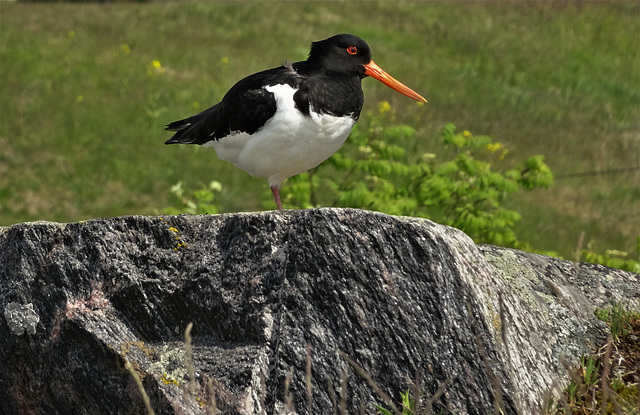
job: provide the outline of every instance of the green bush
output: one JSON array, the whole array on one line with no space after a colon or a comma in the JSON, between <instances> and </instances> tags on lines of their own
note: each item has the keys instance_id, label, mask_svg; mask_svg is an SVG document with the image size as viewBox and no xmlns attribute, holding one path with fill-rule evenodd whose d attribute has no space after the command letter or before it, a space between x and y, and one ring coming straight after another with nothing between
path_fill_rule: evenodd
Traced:
<instances>
[{"instance_id":1,"label":"green bush","mask_svg":"<svg viewBox=\"0 0 640 415\"><path fill-rule=\"evenodd\" d=\"M222 187L220 183L216 181L211 181L208 186L202 185L200 189L194 191L185 189L183 183L179 182L171 187L171 193L174 200L174 206L166 208L162 210L162 214L173 215L184 213L191 214L216 214L220 212L220 208L215 202L215 193L221 191Z\"/></svg>"},{"instance_id":2,"label":"green bush","mask_svg":"<svg viewBox=\"0 0 640 415\"><path fill-rule=\"evenodd\" d=\"M446 125L441 134L443 145L454 149L454 159L440 161L435 154L408 154L397 142L411 142L418 132L409 125L387 125L392 118L392 112L388 104L384 102L379 105L379 114L367 129L356 126L344 147L325 163L312 171L289 179L281 193L287 207L306 208L317 205L316 189L322 185L329 188L334 197L333 206L360 208L392 214L429 218L437 222L461 229L479 243L517 246L519 242L513 227L520 219L520 213L505 208L503 202L507 196L518 191L550 186L553 182L553 176L542 155L534 156L508 170L497 170L493 164L505 164L509 153L503 145L484 135L475 136L468 131L458 132L453 124ZM337 174L326 173L332 167Z\"/></svg>"},{"instance_id":3,"label":"green bush","mask_svg":"<svg viewBox=\"0 0 640 415\"><path fill-rule=\"evenodd\" d=\"M586 262L604 265L610 267L616 268L636 273L640 273L640 262L630 257L629 253L616 250L606 250L604 254L600 254L592 251L590 245L586 249L582 249L580 253L580 260ZM640 257L640 236L636 240L636 251Z\"/></svg>"}]
</instances>

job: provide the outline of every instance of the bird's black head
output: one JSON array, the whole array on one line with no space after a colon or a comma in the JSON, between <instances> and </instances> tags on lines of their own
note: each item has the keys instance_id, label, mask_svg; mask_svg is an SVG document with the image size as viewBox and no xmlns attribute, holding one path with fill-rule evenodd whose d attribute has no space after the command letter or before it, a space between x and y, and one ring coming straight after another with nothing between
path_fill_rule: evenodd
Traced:
<instances>
[{"instance_id":1,"label":"bird's black head","mask_svg":"<svg viewBox=\"0 0 640 415\"><path fill-rule=\"evenodd\" d=\"M363 78L370 76L402 94L425 104L427 100L411 89L394 78L372 61L370 48L365 41L356 36L348 34L340 34L321 41L312 43L310 54L304 67L307 72L324 72L333 76L338 75Z\"/></svg>"},{"instance_id":2,"label":"bird's black head","mask_svg":"<svg viewBox=\"0 0 640 415\"><path fill-rule=\"evenodd\" d=\"M312 43L310 52L307 60L313 67L327 71L341 74L352 75L356 74L362 78L365 76L365 65L371 62L371 51L367 43L359 37L348 34L339 34L324 40Z\"/></svg>"}]
</instances>

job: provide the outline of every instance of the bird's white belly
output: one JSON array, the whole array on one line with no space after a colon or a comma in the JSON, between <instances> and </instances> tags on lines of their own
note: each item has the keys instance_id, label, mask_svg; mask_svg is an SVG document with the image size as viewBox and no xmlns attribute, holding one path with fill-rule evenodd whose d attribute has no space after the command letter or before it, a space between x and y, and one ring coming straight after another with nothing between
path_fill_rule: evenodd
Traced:
<instances>
[{"instance_id":1,"label":"bird's white belly","mask_svg":"<svg viewBox=\"0 0 640 415\"><path fill-rule=\"evenodd\" d=\"M351 116L340 117L315 113L311 107L310 116L306 116L295 108L293 97L296 90L288 85L267 86L266 89L275 95L277 110L273 117L266 122L264 126L253 134L239 133L205 144L214 148L219 158L230 162L253 175L268 179L270 186L279 186L284 179L299 174L317 166L328 158L340 148L356 122Z\"/></svg>"}]
</instances>

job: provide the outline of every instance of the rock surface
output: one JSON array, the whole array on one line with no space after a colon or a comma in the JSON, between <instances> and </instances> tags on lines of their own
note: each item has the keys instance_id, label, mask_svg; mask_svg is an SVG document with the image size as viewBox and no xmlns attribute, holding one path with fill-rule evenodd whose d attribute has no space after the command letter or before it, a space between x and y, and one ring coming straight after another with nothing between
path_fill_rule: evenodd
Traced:
<instances>
[{"instance_id":1,"label":"rock surface","mask_svg":"<svg viewBox=\"0 0 640 415\"><path fill-rule=\"evenodd\" d=\"M129 361L142 381L155 413L201 414L212 408L212 396L222 413L257 414L285 413L293 407L298 413L335 414L345 404L347 413L375 413L374 404L384 403L366 379L338 351L355 361L381 390L397 400L416 377L436 413L487 414L499 405L505 414L537 413L544 393L557 393L568 381L563 361L573 364L605 340L606 327L592 316L595 306L605 307L610 299L640 303L640 275L594 265L571 262L493 246L477 246L461 231L427 221L348 209L313 210L208 216L124 217L66 224L35 222L0 229L0 411L7 414L105 414L146 413L142 395L124 364ZM184 331L191 321L196 399L183 393L189 381Z\"/></svg>"}]
</instances>

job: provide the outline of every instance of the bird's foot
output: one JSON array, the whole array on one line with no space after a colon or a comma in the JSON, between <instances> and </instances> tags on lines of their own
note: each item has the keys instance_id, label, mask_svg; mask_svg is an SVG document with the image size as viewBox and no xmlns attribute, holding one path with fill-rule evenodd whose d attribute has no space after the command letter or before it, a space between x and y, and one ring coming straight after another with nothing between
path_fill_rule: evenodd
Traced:
<instances>
[{"instance_id":1,"label":"bird's foot","mask_svg":"<svg viewBox=\"0 0 640 415\"><path fill-rule=\"evenodd\" d=\"M283 210L280 197L279 190L279 186L270 186L270 188L273 194L276 205L278 210L281 211Z\"/></svg>"}]
</instances>

